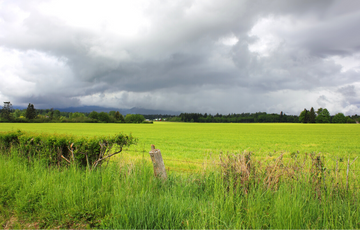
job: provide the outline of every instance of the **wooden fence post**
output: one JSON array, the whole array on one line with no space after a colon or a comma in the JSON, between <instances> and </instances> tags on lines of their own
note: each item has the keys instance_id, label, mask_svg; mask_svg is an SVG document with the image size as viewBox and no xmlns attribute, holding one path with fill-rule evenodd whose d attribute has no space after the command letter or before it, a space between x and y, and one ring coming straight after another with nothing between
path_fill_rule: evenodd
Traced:
<instances>
[{"instance_id":1,"label":"wooden fence post","mask_svg":"<svg viewBox=\"0 0 360 230\"><path fill-rule=\"evenodd\" d=\"M349 188L349 174L350 162L350 158L348 158L347 168L346 175L346 190L350 189Z\"/></svg>"},{"instance_id":2,"label":"wooden fence post","mask_svg":"<svg viewBox=\"0 0 360 230\"><path fill-rule=\"evenodd\" d=\"M159 177L163 179L167 179L167 176L165 167L161 153L162 152L158 149L157 148L156 150L154 145L151 145L151 151L149 152L153 165L154 169L154 173L155 177Z\"/></svg>"}]
</instances>

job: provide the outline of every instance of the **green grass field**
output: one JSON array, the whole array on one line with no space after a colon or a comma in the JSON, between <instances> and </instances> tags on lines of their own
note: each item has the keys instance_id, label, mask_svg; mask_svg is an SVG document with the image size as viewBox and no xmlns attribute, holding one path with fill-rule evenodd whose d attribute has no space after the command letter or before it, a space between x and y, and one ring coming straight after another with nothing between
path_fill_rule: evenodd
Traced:
<instances>
[{"instance_id":1,"label":"green grass field","mask_svg":"<svg viewBox=\"0 0 360 230\"><path fill-rule=\"evenodd\" d=\"M313 152L332 157L349 157L353 159L360 154L360 126L355 124L281 124L277 123L269 124L207 123L182 123L156 122L152 124L99 124L77 123L24 123L0 123L0 131L7 131L20 129L24 131L59 133L88 136L103 135L109 135L121 132L127 134L131 133L140 140L138 144L127 149L120 157L133 158L144 157L149 160L148 153L152 144L161 150L166 166L170 169L188 171L198 169L200 164L209 159L218 159L219 152L228 153L237 153L245 151L251 151L255 157L270 157L274 158L286 151L285 157L294 152L307 153Z\"/></svg>"},{"instance_id":2,"label":"green grass field","mask_svg":"<svg viewBox=\"0 0 360 230\"><path fill-rule=\"evenodd\" d=\"M339 156L354 156L360 153L360 126L352 124L238 124L211 123L213 124L193 123L180 123L156 122L153 124L88 124L82 123L78 124L72 123L63 124L55 123L30 124L10 123L0 123L0 131L7 131L20 129L26 131L57 133L61 133L90 136L114 134L120 132L127 134L131 133L140 139L138 145L130 149L142 152L144 150L148 153L151 144L155 144L156 147L160 149L165 157L193 160L202 160L206 154L211 152L215 154L221 151L226 152L252 151L257 156L266 156L271 155L275 152L315 152L328 153Z\"/></svg>"},{"instance_id":3,"label":"green grass field","mask_svg":"<svg viewBox=\"0 0 360 230\"><path fill-rule=\"evenodd\" d=\"M210 124L188 123L158 123L151 124L0 124L0 131L18 130L37 132L60 133L89 136L114 134L119 132L130 133L139 138L139 143L127 149L110 163L107 167L92 171L74 167L51 167L37 158L24 158L16 147L8 151L1 150L0 165L0 225L4 228L157 228L174 229L188 228L195 229L253 228L262 229L275 228L320 229L351 229L360 228L359 194L359 159L351 166L348 180L346 167L348 156L352 161L360 152L359 125L249 124ZM154 178L149 153L151 143L161 150L168 173L169 179L164 182ZM256 159L251 158L249 174L244 171L233 171L247 168L230 159L227 163L212 162L208 159L218 159L219 152L228 153L252 151ZM316 164L317 155L304 155L311 152L322 153L321 162ZM285 151L284 160L280 162L278 156ZM192 173L203 167L202 173ZM191 173L178 173L175 171L186 171ZM300 152L299 156L291 153Z\"/></svg>"}]
</instances>

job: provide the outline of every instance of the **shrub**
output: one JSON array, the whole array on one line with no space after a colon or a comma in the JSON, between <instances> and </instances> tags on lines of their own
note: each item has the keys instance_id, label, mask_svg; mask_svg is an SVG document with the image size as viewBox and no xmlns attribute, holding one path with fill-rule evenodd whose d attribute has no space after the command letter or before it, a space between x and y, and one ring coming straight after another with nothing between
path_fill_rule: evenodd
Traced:
<instances>
[{"instance_id":1,"label":"shrub","mask_svg":"<svg viewBox=\"0 0 360 230\"><path fill-rule=\"evenodd\" d=\"M72 164L74 163L81 166L87 166L90 168L94 168L98 165L102 165L103 161L116 154L122 152L123 147L135 144L138 140L130 135L126 135L121 133L113 136L100 136L89 138L72 136L70 135L27 133L20 131L0 132L0 148L3 150L8 150L13 147L19 148L21 155L30 159L34 157L42 158L45 161L50 165L57 165ZM110 151L114 149L114 153Z\"/></svg>"}]
</instances>

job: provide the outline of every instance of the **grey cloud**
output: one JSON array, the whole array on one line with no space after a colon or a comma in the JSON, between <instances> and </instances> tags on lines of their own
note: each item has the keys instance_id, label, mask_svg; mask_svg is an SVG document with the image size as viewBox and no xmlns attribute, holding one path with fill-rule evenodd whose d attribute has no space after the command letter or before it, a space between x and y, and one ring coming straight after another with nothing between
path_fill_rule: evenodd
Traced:
<instances>
[{"instance_id":1,"label":"grey cloud","mask_svg":"<svg viewBox=\"0 0 360 230\"><path fill-rule=\"evenodd\" d=\"M353 85L347 85L349 86L340 87L338 90L343 96L348 97L356 97L357 95L355 88L355 86Z\"/></svg>"},{"instance_id":2,"label":"grey cloud","mask_svg":"<svg viewBox=\"0 0 360 230\"><path fill-rule=\"evenodd\" d=\"M310 28L305 31L298 32L298 34L308 34L308 37L303 36L297 41L304 47L305 47L313 53L317 55L325 56L328 55L350 55L356 52L360 52L360 42L359 44L360 36L360 24L358 23L360 20L360 12L356 12L358 13L337 17L315 26Z\"/></svg>"},{"instance_id":3,"label":"grey cloud","mask_svg":"<svg viewBox=\"0 0 360 230\"><path fill-rule=\"evenodd\" d=\"M322 95L317 99L317 103L320 107L325 108L328 103L330 103L330 102L325 95Z\"/></svg>"},{"instance_id":4,"label":"grey cloud","mask_svg":"<svg viewBox=\"0 0 360 230\"><path fill-rule=\"evenodd\" d=\"M13 101L13 105L15 103L26 105L29 103L34 104L35 108L42 108L59 107L57 108L72 106L77 107L75 106L80 106L81 104L80 100L77 98L69 98L68 96L62 95L52 95L46 94L48 95L42 95L23 97L18 97Z\"/></svg>"},{"instance_id":5,"label":"grey cloud","mask_svg":"<svg viewBox=\"0 0 360 230\"><path fill-rule=\"evenodd\" d=\"M338 92L342 95L341 104L344 107L350 106L352 105L358 108L360 108L360 100L358 96L356 87L353 85L346 85L348 86L340 87L338 90Z\"/></svg>"},{"instance_id":6,"label":"grey cloud","mask_svg":"<svg viewBox=\"0 0 360 230\"><path fill-rule=\"evenodd\" d=\"M256 110L256 108L278 110L280 106L287 106L292 112L297 109L276 100L284 100L279 97L263 100L268 95L284 90L317 92L320 87L335 87L359 82L358 73L354 71L341 72L341 66L328 59L332 55L351 56L359 51L360 30L359 26L360 14L349 7L335 7L340 1L319 0L293 1L282 0L268 1L253 0L245 1L207 1L199 5L197 1L151 1L144 13L152 23L150 27L139 32L138 37L131 39L105 31L76 28L54 17L46 16L36 10L37 1L25 5L20 1L10 4L20 7L29 14L20 27L11 24L16 17L9 8L0 25L4 35L0 37L0 46L20 52L34 51L48 55L62 63L64 68L39 65L31 66L34 62L27 60L22 73L17 74L24 79L30 76L37 78L30 80L36 85L29 98L44 106L55 104L63 106L67 104L81 104L81 98L97 94L103 95L103 100L107 99L107 94L122 93L120 99L130 107L137 106L160 105L167 109L174 104L183 106L179 109L190 110L201 108L219 112L236 108L233 112L240 112L244 109ZM274 27L274 33L283 40L266 58L249 50L249 45L254 44L257 38L248 36L250 31L258 21L264 17L285 18L299 22L308 20L315 24L283 31ZM231 47L220 43L220 39L228 36L235 36L239 41ZM323 105L330 103L324 95L316 101ZM0 93L10 95L6 90L0 87ZM25 99L11 95L17 100L25 103ZM148 96L157 92L162 92L155 97ZM44 75L57 77L45 79ZM151 103L145 103L141 101L150 99ZM352 4L358 4L353 1L348 2Z\"/></svg>"}]
</instances>

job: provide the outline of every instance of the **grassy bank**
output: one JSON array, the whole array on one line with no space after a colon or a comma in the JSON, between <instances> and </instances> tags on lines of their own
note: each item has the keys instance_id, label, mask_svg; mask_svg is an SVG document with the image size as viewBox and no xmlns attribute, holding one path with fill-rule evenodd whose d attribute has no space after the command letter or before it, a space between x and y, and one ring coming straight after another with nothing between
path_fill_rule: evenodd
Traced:
<instances>
[{"instance_id":1,"label":"grassy bank","mask_svg":"<svg viewBox=\"0 0 360 230\"><path fill-rule=\"evenodd\" d=\"M304 170L296 174L281 175L292 167L280 167L279 162L274 161L271 165L257 166L258 170L265 169L263 173L252 174L250 168L247 175L241 165L241 158L225 158L220 165L210 167L202 173L187 175L170 173L168 181L163 182L153 177L152 166L147 161L125 162L111 162L108 166L92 171L71 167L51 167L35 159L30 162L26 159L19 156L14 148L11 153L0 153L0 220L2 228L151 228L294 228L360 228L360 212L358 204L360 196L360 191L353 186L346 190L346 183L341 178L337 181L331 180L332 174L327 174L327 179L323 185L323 168L318 171L310 166L315 160L309 157L309 170ZM279 172L272 174L266 173L267 168L272 172Z\"/></svg>"}]
</instances>

